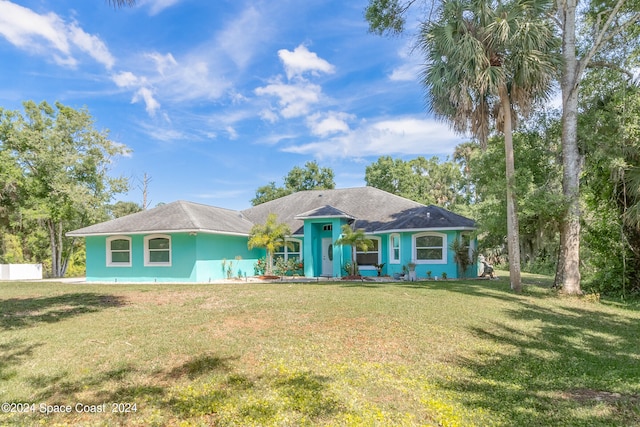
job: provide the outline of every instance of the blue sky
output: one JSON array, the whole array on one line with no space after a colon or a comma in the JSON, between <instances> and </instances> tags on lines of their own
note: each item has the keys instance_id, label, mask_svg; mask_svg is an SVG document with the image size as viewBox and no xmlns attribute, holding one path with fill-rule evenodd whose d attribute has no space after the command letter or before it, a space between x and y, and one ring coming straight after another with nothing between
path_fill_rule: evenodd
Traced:
<instances>
[{"instance_id":1,"label":"blue sky","mask_svg":"<svg viewBox=\"0 0 640 427\"><path fill-rule=\"evenodd\" d=\"M131 154L115 159L113 174L132 178L132 190L116 199L142 202L140 183L145 172L150 176L149 205L181 199L234 209L248 208L257 188L274 180L278 186L290 169L313 160L334 170L337 188L364 186L365 168L384 154L403 159L451 155L455 146L464 140L443 123L429 118L419 80L421 57L411 50L413 40L409 36L389 38L369 34L362 14L368 1L296 0L245 1L241 0L138 0L136 7L115 10L103 0L52 0L0 1L0 107L19 110L24 100L59 102L76 108L87 107L96 121L96 129L110 129L110 139L131 148Z\"/></svg>"}]
</instances>

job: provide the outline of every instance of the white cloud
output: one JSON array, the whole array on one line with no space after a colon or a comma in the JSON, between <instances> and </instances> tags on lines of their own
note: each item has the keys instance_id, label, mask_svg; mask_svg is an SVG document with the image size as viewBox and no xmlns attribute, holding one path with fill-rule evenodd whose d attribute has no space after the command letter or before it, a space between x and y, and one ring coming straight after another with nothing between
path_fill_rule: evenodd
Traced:
<instances>
[{"instance_id":1,"label":"white cloud","mask_svg":"<svg viewBox=\"0 0 640 427\"><path fill-rule=\"evenodd\" d=\"M273 110L269 109L263 109L259 114L260 118L271 123L273 123L277 122L279 118L278 116Z\"/></svg>"},{"instance_id":2,"label":"white cloud","mask_svg":"<svg viewBox=\"0 0 640 427\"><path fill-rule=\"evenodd\" d=\"M44 15L40 15L25 7L6 1L0 1L0 33L10 42L16 46L28 50L44 50L45 46L40 46L42 42L62 53L68 54L70 50L68 41L65 30L65 24L56 14L52 13Z\"/></svg>"},{"instance_id":3,"label":"white cloud","mask_svg":"<svg viewBox=\"0 0 640 427\"><path fill-rule=\"evenodd\" d=\"M390 75L389 74L389 79L393 81L415 81L419 79L422 68L420 64L405 63L394 69Z\"/></svg>"},{"instance_id":4,"label":"white cloud","mask_svg":"<svg viewBox=\"0 0 640 427\"><path fill-rule=\"evenodd\" d=\"M371 123L365 122L356 130L340 135L314 142L285 148L282 151L315 156L319 158L326 157L360 157L390 155L418 155L451 154L457 144L465 139L454 133L446 124L437 121L412 117L404 117L392 120L381 120Z\"/></svg>"},{"instance_id":5,"label":"white cloud","mask_svg":"<svg viewBox=\"0 0 640 427\"><path fill-rule=\"evenodd\" d=\"M312 105L319 102L322 90L320 86L304 81L299 82L295 84L285 84L277 81L266 86L255 89L255 93L260 96L272 96L279 99L278 104L281 106L280 115L285 118L290 118L302 116L308 114Z\"/></svg>"},{"instance_id":6,"label":"white cloud","mask_svg":"<svg viewBox=\"0 0 640 427\"><path fill-rule=\"evenodd\" d=\"M99 37L87 33L75 23L68 24L55 13L39 14L28 8L6 1L0 1L0 34L15 46L31 53L46 56L50 55L57 64L66 67L76 67L78 62L73 53L74 47L87 54L110 70L115 62L106 45Z\"/></svg>"},{"instance_id":7,"label":"white cloud","mask_svg":"<svg viewBox=\"0 0 640 427\"><path fill-rule=\"evenodd\" d=\"M397 52L398 56L401 60L401 64L394 68L388 77L392 81L414 81L418 80L423 67L422 57L419 50L416 50L413 43L407 43Z\"/></svg>"},{"instance_id":8,"label":"white cloud","mask_svg":"<svg viewBox=\"0 0 640 427\"><path fill-rule=\"evenodd\" d=\"M73 24L69 27L70 37L73 43L83 51L91 56L98 62L104 65L109 70L113 67L115 60L102 40L98 37L87 33L75 24Z\"/></svg>"},{"instance_id":9,"label":"white cloud","mask_svg":"<svg viewBox=\"0 0 640 427\"><path fill-rule=\"evenodd\" d=\"M150 14L155 15L159 13L165 9L170 7L180 2L182 0L142 0L139 5L150 5Z\"/></svg>"},{"instance_id":10,"label":"white cloud","mask_svg":"<svg viewBox=\"0 0 640 427\"><path fill-rule=\"evenodd\" d=\"M225 130L230 138L228 139L235 140L238 138L238 134L236 130L231 126L227 126L225 129Z\"/></svg>"},{"instance_id":11,"label":"white cloud","mask_svg":"<svg viewBox=\"0 0 640 427\"><path fill-rule=\"evenodd\" d=\"M155 98L152 90L146 87L142 87L137 90L132 99L132 103L135 103L141 100L145 103L145 108L147 112L150 116L154 116L160 105L158 101Z\"/></svg>"},{"instance_id":12,"label":"white cloud","mask_svg":"<svg viewBox=\"0 0 640 427\"><path fill-rule=\"evenodd\" d=\"M213 73L210 58L202 53L187 54L183 57L176 59L172 53L161 54L157 52L143 54L143 58L151 59L153 63L156 74L150 73L145 78L148 83L153 85L157 92L163 97L167 97L176 102L189 101L200 99L216 99L221 97L230 86L229 82Z\"/></svg>"},{"instance_id":13,"label":"white cloud","mask_svg":"<svg viewBox=\"0 0 640 427\"><path fill-rule=\"evenodd\" d=\"M243 11L241 15L236 19L229 22L225 28L216 36L215 46L223 51L235 64L239 69L244 69L250 61L257 47L267 38L269 29L267 23L263 22L263 18L259 12L253 7L249 7Z\"/></svg>"},{"instance_id":14,"label":"white cloud","mask_svg":"<svg viewBox=\"0 0 640 427\"><path fill-rule=\"evenodd\" d=\"M112 79L117 86L124 88L129 88L134 87L142 83L140 78L139 78L131 72L125 71L126 72L121 72L117 74L112 75Z\"/></svg>"},{"instance_id":15,"label":"white cloud","mask_svg":"<svg viewBox=\"0 0 640 427\"><path fill-rule=\"evenodd\" d=\"M332 111L327 113L317 113L307 117L307 124L313 134L322 137L337 133L349 133L350 128L347 122L349 120L356 120L354 115L341 112L334 112Z\"/></svg>"},{"instance_id":16,"label":"white cloud","mask_svg":"<svg viewBox=\"0 0 640 427\"><path fill-rule=\"evenodd\" d=\"M304 73L309 72L314 75L319 75L320 72L330 74L335 72L335 67L325 60L319 57L315 52L310 52L304 45L300 45L292 52L285 49L278 50L278 55L282 62L288 79L291 79L295 77L301 77Z\"/></svg>"},{"instance_id":17,"label":"white cloud","mask_svg":"<svg viewBox=\"0 0 640 427\"><path fill-rule=\"evenodd\" d=\"M138 125L139 129L147 135L151 139L165 142L169 142L186 139L186 135L182 132L173 128L168 128L156 123L140 122Z\"/></svg>"},{"instance_id":18,"label":"white cloud","mask_svg":"<svg viewBox=\"0 0 640 427\"><path fill-rule=\"evenodd\" d=\"M156 64L156 70L160 75L164 75L165 69L179 65L171 53L168 53L164 55L156 52L152 53L148 53L147 56L153 60Z\"/></svg>"}]
</instances>

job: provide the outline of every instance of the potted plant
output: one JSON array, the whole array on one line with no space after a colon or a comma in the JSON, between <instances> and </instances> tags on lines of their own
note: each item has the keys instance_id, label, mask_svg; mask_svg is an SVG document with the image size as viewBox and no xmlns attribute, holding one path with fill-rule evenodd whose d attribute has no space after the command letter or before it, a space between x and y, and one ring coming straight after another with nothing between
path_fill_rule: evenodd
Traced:
<instances>
[{"instance_id":1,"label":"potted plant","mask_svg":"<svg viewBox=\"0 0 640 427\"><path fill-rule=\"evenodd\" d=\"M374 264L375 269L376 267L377 272L377 276L380 277L382 274L382 270L385 264L386 263L381 263L379 264Z\"/></svg>"},{"instance_id":2,"label":"potted plant","mask_svg":"<svg viewBox=\"0 0 640 427\"><path fill-rule=\"evenodd\" d=\"M415 281L416 279L416 274L415 270L416 266L416 263L412 261L407 264L408 270L408 280L411 281Z\"/></svg>"}]
</instances>

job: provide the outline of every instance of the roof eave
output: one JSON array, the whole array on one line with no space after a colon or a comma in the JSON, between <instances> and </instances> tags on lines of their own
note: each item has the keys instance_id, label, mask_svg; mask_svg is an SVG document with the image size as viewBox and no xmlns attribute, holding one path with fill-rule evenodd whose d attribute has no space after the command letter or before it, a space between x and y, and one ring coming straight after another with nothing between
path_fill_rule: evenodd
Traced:
<instances>
[{"instance_id":1,"label":"roof eave","mask_svg":"<svg viewBox=\"0 0 640 427\"><path fill-rule=\"evenodd\" d=\"M397 233L404 232L412 232L435 231L473 231L477 230L477 227L470 227L464 226L466 227L433 227L421 228L399 229L386 229L380 230L380 229L372 231L371 234Z\"/></svg>"},{"instance_id":2,"label":"roof eave","mask_svg":"<svg viewBox=\"0 0 640 427\"><path fill-rule=\"evenodd\" d=\"M82 237L105 236L128 235L140 235L159 234L182 233L198 233L209 234L224 235L241 236L245 237L249 236L249 233L216 230L198 229L181 229L179 230L157 230L135 231L102 232L86 233L69 232L65 234L68 237Z\"/></svg>"}]
</instances>

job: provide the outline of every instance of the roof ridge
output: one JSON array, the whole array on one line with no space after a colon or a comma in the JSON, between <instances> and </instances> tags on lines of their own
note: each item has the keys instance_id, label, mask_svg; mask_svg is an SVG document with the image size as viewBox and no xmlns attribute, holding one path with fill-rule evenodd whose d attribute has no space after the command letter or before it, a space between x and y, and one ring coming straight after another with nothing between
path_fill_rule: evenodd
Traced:
<instances>
[{"instance_id":1,"label":"roof ridge","mask_svg":"<svg viewBox=\"0 0 640 427\"><path fill-rule=\"evenodd\" d=\"M202 228L201 225L197 219L197 218L191 211L188 207L191 205L191 202L186 201L182 200L179 200L178 202L181 209L187 217L188 218L190 223L193 224L194 228Z\"/></svg>"}]
</instances>

